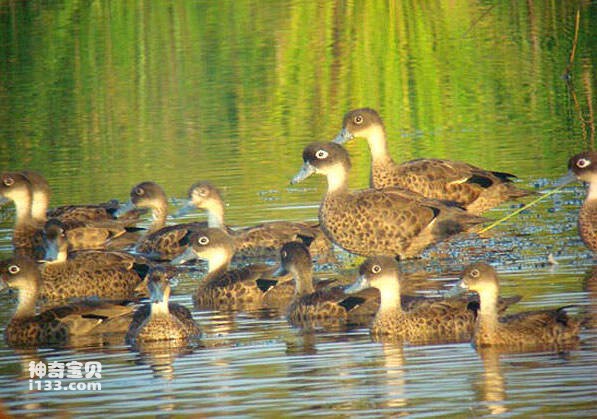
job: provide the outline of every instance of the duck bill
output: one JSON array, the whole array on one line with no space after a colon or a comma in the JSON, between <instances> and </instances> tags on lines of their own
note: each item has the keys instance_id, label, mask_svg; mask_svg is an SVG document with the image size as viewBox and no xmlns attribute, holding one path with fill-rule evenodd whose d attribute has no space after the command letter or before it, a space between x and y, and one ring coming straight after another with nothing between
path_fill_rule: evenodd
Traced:
<instances>
[{"instance_id":1,"label":"duck bill","mask_svg":"<svg viewBox=\"0 0 597 419\"><path fill-rule=\"evenodd\" d=\"M199 259L198 258L198 257L192 249L191 247L187 247L184 252L175 258L171 260L170 264L173 265L181 265L191 260Z\"/></svg>"},{"instance_id":2,"label":"duck bill","mask_svg":"<svg viewBox=\"0 0 597 419\"><path fill-rule=\"evenodd\" d=\"M573 171L569 171L568 173L557 180L555 182L553 186L556 187L560 187L576 181L577 181L577 178Z\"/></svg>"},{"instance_id":3,"label":"duck bill","mask_svg":"<svg viewBox=\"0 0 597 419\"><path fill-rule=\"evenodd\" d=\"M304 180L309 177L315 173L315 169L310 163L306 162L305 162L302 167L300 171L292 178L291 183L292 184L296 184Z\"/></svg>"},{"instance_id":4,"label":"duck bill","mask_svg":"<svg viewBox=\"0 0 597 419\"><path fill-rule=\"evenodd\" d=\"M149 282L148 286L150 293L150 301L153 303L162 303L164 298L164 291L162 286L153 282Z\"/></svg>"},{"instance_id":5,"label":"duck bill","mask_svg":"<svg viewBox=\"0 0 597 419\"><path fill-rule=\"evenodd\" d=\"M345 128L331 141L338 144L343 144L349 141L354 138L354 135L353 135Z\"/></svg>"},{"instance_id":6,"label":"duck bill","mask_svg":"<svg viewBox=\"0 0 597 419\"><path fill-rule=\"evenodd\" d=\"M348 294L353 294L368 288L370 288L369 283L369 281L362 275L358 277L354 283L344 289L344 292Z\"/></svg>"},{"instance_id":7,"label":"duck bill","mask_svg":"<svg viewBox=\"0 0 597 419\"><path fill-rule=\"evenodd\" d=\"M172 216L174 218L179 218L188 214L192 212L196 209L195 205L190 200L185 203L186 204L177 210Z\"/></svg>"},{"instance_id":8,"label":"duck bill","mask_svg":"<svg viewBox=\"0 0 597 419\"><path fill-rule=\"evenodd\" d=\"M128 212L134 209L135 207L134 203L130 201L129 200L126 204L120 205L120 207L114 212L114 216L118 218L119 217Z\"/></svg>"},{"instance_id":9,"label":"duck bill","mask_svg":"<svg viewBox=\"0 0 597 419\"><path fill-rule=\"evenodd\" d=\"M468 288L464 282L465 281L461 280L457 283L449 290L444 294L446 297L450 297L457 296L464 293Z\"/></svg>"},{"instance_id":10,"label":"duck bill","mask_svg":"<svg viewBox=\"0 0 597 419\"><path fill-rule=\"evenodd\" d=\"M58 247L57 243L55 241L51 241L47 243L46 248L44 260L49 261L54 261L58 259L59 250Z\"/></svg>"},{"instance_id":11,"label":"duck bill","mask_svg":"<svg viewBox=\"0 0 597 419\"><path fill-rule=\"evenodd\" d=\"M289 274L289 273L283 266L279 266L276 271L274 271L271 275L276 278L283 277Z\"/></svg>"}]
</instances>

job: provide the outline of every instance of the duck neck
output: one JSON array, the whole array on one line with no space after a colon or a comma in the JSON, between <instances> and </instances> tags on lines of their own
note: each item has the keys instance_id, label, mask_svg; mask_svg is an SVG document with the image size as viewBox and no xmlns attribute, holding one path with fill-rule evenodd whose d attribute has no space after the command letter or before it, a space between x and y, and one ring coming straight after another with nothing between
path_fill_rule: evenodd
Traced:
<instances>
[{"instance_id":1,"label":"duck neck","mask_svg":"<svg viewBox=\"0 0 597 419\"><path fill-rule=\"evenodd\" d=\"M369 133L368 138L368 144L370 149L372 161L376 163L384 162L392 160L388 152L387 147L387 143L386 134L385 130L383 126L374 126Z\"/></svg>"},{"instance_id":2,"label":"duck neck","mask_svg":"<svg viewBox=\"0 0 597 419\"><path fill-rule=\"evenodd\" d=\"M49 205L49 196L45 193L35 193L33 199L31 209L31 215L34 220L39 223L45 223L47 219L47 212Z\"/></svg>"},{"instance_id":3,"label":"duck neck","mask_svg":"<svg viewBox=\"0 0 597 419\"><path fill-rule=\"evenodd\" d=\"M165 316L169 316L169 306L168 304L170 292L170 288L167 286L163 292L163 296L160 302L152 302L151 307L151 317L153 318Z\"/></svg>"},{"instance_id":4,"label":"duck neck","mask_svg":"<svg viewBox=\"0 0 597 419\"><path fill-rule=\"evenodd\" d=\"M478 314L479 322L479 327L486 333L492 333L496 330L498 323L497 303L498 299L498 289L490 289L479 292L480 302L480 309Z\"/></svg>"},{"instance_id":5,"label":"duck neck","mask_svg":"<svg viewBox=\"0 0 597 419\"><path fill-rule=\"evenodd\" d=\"M31 216L32 208L32 197L30 192L24 194L19 199L14 201L15 205L15 225L19 226L33 223L32 214Z\"/></svg>"},{"instance_id":6,"label":"duck neck","mask_svg":"<svg viewBox=\"0 0 597 419\"><path fill-rule=\"evenodd\" d=\"M220 200L212 200L205 207L208 217L208 227L213 228L224 228L224 203Z\"/></svg>"},{"instance_id":7,"label":"duck neck","mask_svg":"<svg viewBox=\"0 0 597 419\"><path fill-rule=\"evenodd\" d=\"M383 314L391 312L402 312L401 303L400 286L397 278L389 277L383 279L383 283L378 286L380 293L380 305L378 311L379 314Z\"/></svg>"},{"instance_id":8,"label":"duck neck","mask_svg":"<svg viewBox=\"0 0 597 419\"><path fill-rule=\"evenodd\" d=\"M228 270L232 259L232 255L226 252L218 252L212 255L211 255L208 261L208 275L213 276L221 272Z\"/></svg>"},{"instance_id":9,"label":"duck neck","mask_svg":"<svg viewBox=\"0 0 597 419\"><path fill-rule=\"evenodd\" d=\"M591 203L594 204L597 202L597 178L595 181L591 181L588 188L587 195L585 202L585 204Z\"/></svg>"},{"instance_id":10,"label":"duck neck","mask_svg":"<svg viewBox=\"0 0 597 419\"><path fill-rule=\"evenodd\" d=\"M337 195L346 193L348 190L348 171L340 164L336 164L327 174L328 187L327 194L330 195Z\"/></svg>"},{"instance_id":11,"label":"duck neck","mask_svg":"<svg viewBox=\"0 0 597 419\"><path fill-rule=\"evenodd\" d=\"M148 234L156 231L162 228L166 225L167 214L168 212L167 203L163 203L162 205L152 207L152 223L149 229Z\"/></svg>"},{"instance_id":12,"label":"duck neck","mask_svg":"<svg viewBox=\"0 0 597 419\"><path fill-rule=\"evenodd\" d=\"M294 268L290 270L295 280L295 295L300 296L306 295L315 292L313 284L312 273L311 267L308 269L305 268L301 269Z\"/></svg>"},{"instance_id":13,"label":"duck neck","mask_svg":"<svg viewBox=\"0 0 597 419\"><path fill-rule=\"evenodd\" d=\"M31 317L35 315L35 308L38 295L38 291L37 287L32 289L23 289L19 290L18 303L16 311L12 319L19 319Z\"/></svg>"}]
</instances>

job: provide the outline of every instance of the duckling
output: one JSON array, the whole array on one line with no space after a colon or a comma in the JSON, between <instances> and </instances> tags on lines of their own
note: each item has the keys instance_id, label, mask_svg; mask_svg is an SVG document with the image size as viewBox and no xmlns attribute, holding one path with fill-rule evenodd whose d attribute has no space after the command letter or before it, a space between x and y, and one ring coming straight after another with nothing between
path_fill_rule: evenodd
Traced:
<instances>
[{"instance_id":1,"label":"duckling","mask_svg":"<svg viewBox=\"0 0 597 419\"><path fill-rule=\"evenodd\" d=\"M365 256L380 254L393 255L405 258L416 256L429 245L446 239L487 220L469 213L460 208L439 201L425 198L413 192L397 188L387 188L382 190L368 189L352 192L348 190L347 178L351 165L347 151L339 144L315 142L305 148L303 154L304 165L299 173L293 178L292 183L297 183L315 173L327 176L328 188L319 210L319 217L321 228L330 240L349 252Z\"/></svg>"},{"instance_id":2,"label":"duckling","mask_svg":"<svg viewBox=\"0 0 597 419\"><path fill-rule=\"evenodd\" d=\"M359 278L345 290L348 294L358 292L369 287L374 287L380 290L381 299L378 311L370 328L371 334L376 337L389 337L412 343L451 342L464 342L470 340L476 316L474 307L465 299L456 298L450 299L429 299L421 298L411 302L409 310L403 310L398 267L397 262L393 258L386 256L375 256L369 258L359 266Z\"/></svg>"},{"instance_id":3,"label":"duckling","mask_svg":"<svg viewBox=\"0 0 597 419\"><path fill-rule=\"evenodd\" d=\"M188 192L188 202L178 211L177 215L182 215L196 208L206 210L208 217L208 226L212 228L220 228L226 230L234 240L235 248L235 258L242 257L268 257L278 253L283 244L287 242L300 240L309 243L310 249L320 255L328 256L331 251L329 242L317 226L298 222L278 221L262 223L255 226L231 229L225 225L224 216L224 203L220 191L208 181L199 181L192 185Z\"/></svg>"},{"instance_id":4,"label":"duckling","mask_svg":"<svg viewBox=\"0 0 597 419\"><path fill-rule=\"evenodd\" d=\"M66 237L66 233L58 220L53 219L47 223L46 236L48 243L48 257L54 260L48 260L41 266L42 283L40 293L40 299L46 303L52 301L76 297L88 297L93 296L101 298L120 299L134 298L142 287L143 278L149 269L149 265L141 259L123 252L113 252L105 253L96 251L86 256L82 253L78 257L68 258L68 243Z\"/></svg>"},{"instance_id":5,"label":"duckling","mask_svg":"<svg viewBox=\"0 0 597 419\"><path fill-rule=\"evenodd\" d=\"M573 156L569 159L568 166L569 171L567 176L565 176L557 182L562 185L571 182L576 179L585 182L589 184L587 195L585 200L579 211L578 222L578 228L580 236L585 245L593 252L597 252L597 152L587 151Z\"/></svg>"},{"instance_id":6,"label":"duckling","mask_svg":"<svg viewBox=\"0 0 597 419\"><path fill-rule=\"evenodd\" d=\"M195 306L199 308L218 309L259 308L263 306L264 295L281 281L271 278L275 268L264 264L254 264L236 269L229 269L234 249L234 241L224 230L216 228L205 228L194 231L189 238L189 247L177 258L173 260L171 264L180 264L195 258L207 260L208 264L208 272L201 281L193 297Z\"/></svg>"},{"instance_id":7,"label":"duckling","mask_svg":"<svg viewBox=\"0 0 597 419\"><path fill-rule=\"evenodd\" d=\"M480 308L474 331L473 344L478 347L495 346L522 348L549 345L569 345L577 342L580 325L579 321L568 316L565 311L566 307L562 307L554 310L546 310L522 312L498 318L496 304L499 294L499 281L495 269L486 263L474 263L464 269L459 286L465 289L478 293L480 298Z\"/></svg>"},{"instance_id":8,"label":"duckling","mask_svg":"<svg viewBox=\"0 0 597 419\"><path fill-rule=\"evenodd\" d=\"M168 301L171 291L171 278L173 270L166 267L155 267L149 272L147 284L150 294L151 303L143 305L136 310L125 340L130 343L135 342L159 341L168 340L183 341L189 338L198 336L202 333L194 320L190 311L182 305Z\"/></svg>"},{"instance_id":9,"label":"duckling","mask_svg":"<svg viewBox=\"0 0 597 419\"><path fill-rule=\"evenodd\" d=\"M147 232L140 238L135 247L136 251L153 259L165 260L169 260L181 254L186 248L189 242L189 235L193 230L206 226L202 223L188 223L166 226L166 221L168 213L168 202L167 197L163 189L156 182L146 181L138 184L131 189L129 203L120 209L120 213L128 211L133 207L150 209L153 220Z\"/></svg>"},{"instance_id":10,"label":"duckling","mask_svg":"<svg viewBox=\"0 0 597 419\"><path fill-rule=\"evenodd\" d=\"M290 242L283 245L280 252L281 266L277 273L284 275L291 274L294 279L295 285L294 294L288 307L287 316L290 323L301 326L316 327L321 326L325 327L345 323L364 314L356 310L367 301L362 297L347 295L344 291L344 287L338 286L316 290L312 278L313 263L308 248L302 242ZM368 320L373 317L374 311L369 309ZM377 301L372 304L377 305Z\"/></svg>"},{"instance_id":11,"label":"duckling","mask_svg":"<svg viewBox=\"0 0 597 419\"><path fill-rule=\"evenodd\" d=\"M68 342L74 337L110 333L124 332L131 320L133 308L126 304L115 304L97 301L86 301L54 308L35 314L35 308L41 285L41 278L40 273L34 261L24 256L17 256L0 263L0 288L10 288L18 291L18 303L16 311L6 327L4 334L6 342L10 345L21 346L36 346L48 344L60 344Z\"/></svg>"},{"instance_id":12,"label":"duckling","mask_svg":"<svg viewBox=\"0 0 597 419\"><path fill-rule=\"evenodd\" d=\"M478 215L506 201L526 196L532 192L516 188L511 182L517 177L508 173L485 170L463 162L438 159L418 159L402 163L397 165L388 152L386 133L383 121L375 110L367 108L351 110L344 116L342 131L333 141L342 144L355 137L366 138L371 154L370 187L378 189L396 186L411 190L429 198L453 201L464 207L468 212Z\"/></svg>"}]
</instances>

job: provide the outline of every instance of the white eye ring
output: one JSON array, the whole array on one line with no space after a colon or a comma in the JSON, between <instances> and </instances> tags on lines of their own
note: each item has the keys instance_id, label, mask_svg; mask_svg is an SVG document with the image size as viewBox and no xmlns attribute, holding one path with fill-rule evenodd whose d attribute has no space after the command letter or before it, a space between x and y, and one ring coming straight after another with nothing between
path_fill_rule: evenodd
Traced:
<instances>
[{"instance_id":1,"label":"white eye ring","mask_svg":"<svg viewBox=\"0 0 597 419\"><path fill-rule=\"evenodd\" d=\"M359 114L354 117L353 122L357 125L361 125L364 121L364 119L362 115Z\"/></svg>"},{"instance_id":2,"label":"white eye ring","mask_svg":"<svg viewBox=\"0 0 597 419\"><path fill-rule=\"evenodd\" d=\"M479 277L480 273L478 269L473 269L472 271L471 269L470 276L474 278L475 278Z\"/></svg>"},{"instance_id":3,"label":"white eye ring","mask_svg":"<svg viewBox=\"0 0 597 419\"><path fill-rule=\"evenodd\" d=\"M198 195L202 197L204 197L208 195L209 194L208 189L204 188L200 188L198 191Z\"/></svg>"},{"instance_id":4,"label":"white eye ring","mask_svg":"<svg viewBox=\"0 0 597 419\"><path fill-rule=\"evenodd\" d=\"M12 186L14 183L14 179L12 177L8 176L3 179L3 181L4 185L8 187Z\"/></svg>"},{"instance_id":5,"label":"white eye ring","mask_svg":"<svg viewBox=\"0 0 597 419\"><path fill-rule=\"evenodd\" d=\"M202 236L198 238L197 242L201 245L207 245L210 241L208 237L206 236Z\"/></svg>"},{"instance_id":6,"label":"white eye ring","mask_svg":"<svg viewBox=\"0 0 597 419\"><path fill-rule=\"evenodd\" d=\"M135 188L134 193L138 196L143 196L145 194L145 190L143 188L139 187L137 188Z\"/></svg>"},{"instance_id":7,"label":"white eye ring","mask_svg":"<svg viewBox=\"0 0 597 419\"><path fill-rule=\"evenodd\" d=\"M288 254L287 251L283 250L281 253L281 257L283 258L287 258Z\"/></svg>"},{"instance_id":8,"label":"white eye ring","mask_svg":"<svg viewBox=\"0 0 597 419\"><path fill-rule=\"evenodd\" d=\"M588 159L584 158L580 158L576 163L576 166L580 168L584 168L588 167L591 163L592 162Z\"/></svg>"},{"instance_id":9,"label":"white eye ring","mask_svg":"<svg viewBox=\"0 0 597 419\"><path fill-rule=\"evenodd\" d=\"M325 150L321 149L315 153L316 158L320 159L324 159L328 157L329 153Z\"/></svg>"},{"instance_id":10,"label":"white eye ring","mask_svg":"<svg viewBox=\"0 0 597 419\"><path fill-rule=\"evenodd\" d=\"M380 265L373 265L371 269L371 272L375 274L380 273L382 269Z\"/></svg>"},{"instance_id":11,"label":"white eye ring","mask_svg":"<svg viewBox=\"0 0 597 419\"><path fill-rule=\"evenodd\" d=\"M8 272L13 275L19 273L20 271L20 267L17 265L12 265L8 267Z\"/></svg>"}]
</instances>

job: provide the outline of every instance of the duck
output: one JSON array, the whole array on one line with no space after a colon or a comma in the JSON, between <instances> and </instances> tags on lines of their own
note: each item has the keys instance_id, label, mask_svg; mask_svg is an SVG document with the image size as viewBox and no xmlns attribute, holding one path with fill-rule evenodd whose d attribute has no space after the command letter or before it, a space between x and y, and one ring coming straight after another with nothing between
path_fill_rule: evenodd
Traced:
<instances>
[{"instance_id":1,"label":"duck","mask_svg":"<svg viewBox=\"0 0 597 419\"><path fill-rule=\"evenodd\" d=\"M518 349L531 347L558 346L574 345L579 340L580 321L567 315L566 311L569 307L521 312L500 317L496 305L499 294L499 280L495 269L489 264L482 262L478 262L469 265L463 270L458 287L477 293L480 298L480 306L476 320L472 342L477 347L488 347L492 346L514 348Z\"/></svg>"},{"instance_id":2,"label":"duck","mask_svg":"<svg viewBox=\"0 0 597 419\"><path fill-rule=\"evenodd\" d=\"M417 256L428 246L470 229L476 225L488 221L485 218L471 214L456 205L426 198L414 192L399 188L367 189L351 192L348 187L348 179L351 163L347 152L341 145L331 142L315 142L306 146L303 152L303 165L301 171L292 179L291 184L298 183L315 173L327 176L328 187L319 209L319 219L322 230L332 242L351 253L363 256L392 255L403 259Z\"/></svg>"},{"instance_id":3,"label":"duck","mask_svg":"<svg viewBox=\"0 0 597 419\"><path fill-rule=\"evenodd\" d=\"M24 175L31 185L32 195L32 201L31 214L32 218L42 225L47 221L55 218L65 222L92 222L114 220L118 219L115 215L119 208L119 204L117 200L111 200L104 203L92 204L65 205L49 209L49 205L51 193L51 189L47 180L43 175L38 172L31 170L24 170L19 173ZM119 220L130 220L137 221L140 215L140 211L130 211L123 215Z\"/></svg>"},{"instance_id":4,"label":"duck","mask_svg":"<svg viewBox=\"0 0 597 419\"><path fill-rule=\"evenodd\" d=\"M346 294L343 286L321 287L316 288L313 281L313 262L308 248L303 242L289 242L284 244L280 252L280 268L276 271L275 275L291 275L294 280L294 291L289 302L287 310L287 318L291 324L309 328L326 327L348 323L356 324L362 320L361 316L368 317L366 321L371 319L375 311L370 309L358 310L368 301L364 298ZM377 306L377 301L372 301L369 305Z\"/></svg>"},{"instance_id":5,"label":"duck","mask_svg":"<svg viewBox=\"0 0 597 419\"><path fill-rule=\"evenodd\" d=\"M16 215L13 230L12 243L15 254L27 256L36 259L44 258L46 252L44 240L42 233L42 225L34 219L31 215L32 202L33 198L31 190L31 185L26 177L22 174L18 172L3 172L0 176L0 203L13 202L15 206L15 211Z\"/></svg>"},{"instance_id":6,"label":"duck","mask_svg":"<svg viewBox=\"0 0 597 419\"><path fill-rule=\"evenodd\" d=\"M34 261L26 256L17 256L0 262L0 288L16 290L18 294L18 302L16 310L6 327L4 333L5 341L12 346L34 346L60 344L67 343L78 337L101 335L99 334L125 332L132 319L133 306L125 302L121 303L104 302L99 300L89 300L47 309L36 315L36 303L38 299L42 283L41 275Z\"/></svg>"},{"instance_id":7,"label":"duck","mask_svg":"<svg viewBox=\"0 0 597 419\"><path fill-rule=\"evenodd\" d=\"M40 292L40 301L47 303L73 298L94 297L105 299L134 299L144 292L144 279L151 266L149 262L124 252L79 251L77 256L69 257L66 233L61 223L54 219L46 222L45 235L48 245L48 251L45 259L40 268L42 281Z\"/></svg>"},{"instance_id":8,"label":"duck","mask_svg":"<svg viewBox=\"0 0 597 419\"><path fill-rule=\"evenodd\" d=\"M564 185L573 181L577 180L585 182L589 185L586 197L579 211L578 220L578 229L581 239L588 249L593 252L597 252L597 152L591 151L585 151L571 157L568 162L568 174L560 179L556 184Z\"/></svg>"},{"instance_id":9,"label":"duck","mask_svg":"<svg viewBox=\"0 0 597 419\"><path fill-rule=\"evenodd\" d=\"M195 209L206 210L208 218L207 227L225 229L234 240L235 248L235 258L266 258L277 254L284 243L299 240L309 244L311 250L325 257L329 256L331 251L331 245L317 225L310 225L302 222L274 221L262 223L250 227L230 228L225 224L224 215L225 204L220 191L210 181L198 181L191 186L188 192L188 201L174 216L181 216Z\"/></svg>"},{"instance_id":10,"label":"duck","mask_svg":"<svg viewBox=\"0 0 597 419\"><path fill-rule=\"evenodd\" d=\"M533 193L514 186L513 181L517 177L509 173L486 170L464 162L441 159L422 158L398 164L392 158L388 152L386 132L382 119L376 110L368 108L361 108L350 111L344 115L342 129L333 141L341 144L358 137L366 139L371 155L370 187L378 189L397 186L416 192L429 198L452 201L457 203L471 213L478 215L509 200L520 198Z\"/></svg>"},{"instance_id":11,"label":"duck","mask_svg":"<svg viewBox=\"0 0 597 419\"><path fill-rule=\"evenodd\" d=\"M458 298L427 298L423 297L411 299L407 304L408 308L403 308L404 297L401 293L399 269L397 261L389 256L373 256L365 260L359 267L359 275L355 282L345 289L345 293L352 294L373 286L379 290L381 299L378 310L370 327L371 336L382 339L386 337L410 343L428 343L463 342L470 341L476 318L476 306L466 299Z\"/></svg>"},{"instance_id":12,"label":"duck","mask_svg":"<svg viewBox=\"0 0 597 419\"><path fill-rule=\"evenodd\" d=\"M41 215L41 211L34 209L38 207L35 203L33 192L34 188L29 179L24 173L31 173L30 172L5 172L1 174L0 196L14 202L16 214L13 237L13 247L17 253L26 255L36 259L43 259L46 249L42 232L45 220ZM63 220L67 234L69 245L72 249L96 249L110 247L117 239L121 239L130 231L135 229L129 225L132 221L107 220L93 221Z\"/></svg>"},{"instance_id":13,"label":"duck","mask_svg":"<svg viewBox=\"0 0 597 419\"><path fill-rule=\"evenodd\" d=\"M150 303L140 306L135 312L126 337L128 344L158 341L186 341L187 339L200 336L201 330L193 318L191 313L185 306L169 301L171 289L173 269L165 266L155 266L148 274L147 286L150 293Z\"/></svg>"},{"instance_id":14,"label":"duck","mask_svg":"<svg viewBox=\"0 0 597 419\"><path fill-rule=\"evenodd\" d=\"M189 239L189 247L179 256L170 262L174 265L179 265L194 259L202 259L207 261L208 269L206 275L202 278L198 287L193 296L195 307L202 309L234 310L241 309L255 309L264 307L264 296L280 283L284 282L287 278L273 278L273 274L276 268L265 264L252 264L237 268L230 267L234 251L234 239L223 230L218 228L204 228L191 232Z\"/></svg>"},{"instance_id":15,"label":"duck","mask_svg":"<svg viewBox=\"0 0 597 419\"><path fill-rule=\"evenodd\" d=\"M134 208L149 209L152 217L152 222L148 229L138 240L135 246L135 251L155 260L170 260L180 255L187 247L190 233L194 230L205 226L205 223L185 223L166 226L166 222L168 214L168 200L164 188L152 181L145 181L136 185L131 189L129 202L120 208L119 213L127 212Z\"/></svg>"}]
</instances>

